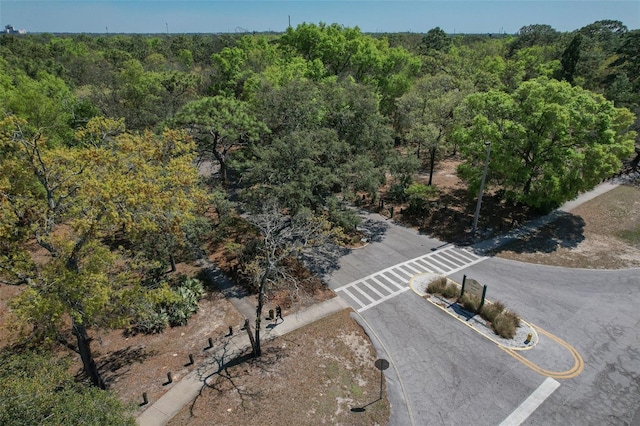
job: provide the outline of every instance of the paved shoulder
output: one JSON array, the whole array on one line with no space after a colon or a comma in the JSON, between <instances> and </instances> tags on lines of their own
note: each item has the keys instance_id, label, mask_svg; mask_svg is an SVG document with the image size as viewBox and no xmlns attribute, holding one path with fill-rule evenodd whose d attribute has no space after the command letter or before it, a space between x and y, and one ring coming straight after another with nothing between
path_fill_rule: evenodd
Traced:
<instances>
[{"instance_id":1,"label":"paved shoulder","mask_svg":"<svg viewBox=\"0 0 640 426\"><path fill-rule=\"evenodd\" d=\"M411 277L417 274L427 272L434 272L449 275L486 259L486 257L479 256L465 249L453 246L449 246L379 271L335 289L336 293L345 299L356 311L361 312L386 301L410 289L408 284Z\"/></svg>"}]
</instances>

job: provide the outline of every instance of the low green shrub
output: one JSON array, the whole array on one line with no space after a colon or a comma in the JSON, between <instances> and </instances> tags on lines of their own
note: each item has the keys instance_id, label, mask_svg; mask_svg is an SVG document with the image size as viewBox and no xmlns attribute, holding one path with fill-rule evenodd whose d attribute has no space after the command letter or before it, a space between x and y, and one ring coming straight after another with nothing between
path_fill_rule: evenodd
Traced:
<instances>
[{"instance_id":1,"label":"low green shrub","mask_svg":"<svg viewBox=\"0 0 640 426\"><path fill-rule=\"evenodd\" d=\"M442 295L446 298L452 299L454 298L458 298L460 294L460 290L458 286L456 284L452 283L448 283L442 292Z\"/></svg>"},{"instance_id":2,"label":"low green shrub","mask_svg":"<svg viewBox=\"0 0 640 426\"><path fill-rule=\"evenodd\" d=\"M480 313L483 318L489 322L493 322L497 316L503 312L505 308L504 304L498 301L491 303L486 303L482 308Z\"/></svg>"},{"instance_id":3,"label":"low green shrub","mask_svg":"<svg viewBox=\"0 0 640 426\"><path fill-rule=\"evenodd\" d=\"M177 288L172 288L165 282L160 285L148 293L148 306L144 309L140 309L137 314L132 328L136 332L147 334L151 334L163 332L167 326L177 326L186 325L189 318L198 311L198 301L205 295L205 291L202 281L196 278L185 278Z\"/></svg>"},{"instance_id":4,"label":"low green shrub","mask_svg":"<svg viewBox=\"0 0 640 426\"><path fill-rule=\"evenodd\" d=\"M138 333L149 334L155 334L163 332L169 325L169 316L164 309L157 310L159 311L152 310L139 314L133 330Z\"/></svg>"},{"instance_id":5,"label":"low green shrub","mask_svg":"<svg viewBox=\"0 0 640 426\"><path fill-rule=\"evenodd\" d=\"M504 312L495 318L492 324L493 329L500 337L512 339L515 335L516 329L516 323L511 315L509 315Z\"/></svg>"},{"instance_id":6,"label":"low green shrub","mask_svg":"<svg viewBox=\"0 0 640 426\"><path fill-rule=\"evenodd\" d=\"M177 300L167 305L166 307L169 318L169 324L172 326L181 326L186 325L190 317L198 311L198 301L203 297L205 293L203 285L201 281L195 278L188 278L174 291L178 296Z\"/></svg>"},{"instance_id":7,"label":"low green shrub","mask_svg":"<svg viewBox=\"0 0 640 426\"><path fill-rule=\"evenodd\" d=\"M427 287L427 292L431 294L442 294L445 290L447 284L447 280L446 277L438 277L430 282Z\"/></svg>"},{"instance_id":8,"label":"low green shrub","mask_svg":"<svg viewBox=\"0 0 640 426\"><path fill-rule=\"evenodd\" d=\"M465 293L462 297L460 302L463 306L465 310L472 312L477 312L481 302L480 298L474 295L467 293Z\"/></svg>"}]
</instances>

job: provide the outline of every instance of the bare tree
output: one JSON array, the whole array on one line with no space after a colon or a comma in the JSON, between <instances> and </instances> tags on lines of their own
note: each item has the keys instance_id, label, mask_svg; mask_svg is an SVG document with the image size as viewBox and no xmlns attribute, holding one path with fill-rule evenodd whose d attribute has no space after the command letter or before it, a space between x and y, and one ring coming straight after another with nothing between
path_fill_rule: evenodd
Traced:
<instances>
[{"instance_id":1,"label":"bare tree","mask_svg":"<svg viewBox=\"0 0 640 426\"><path fill-rule=\"evenodd\" d=\"M259 230L261 237L255 249L253 258L246 266L258 291L258 301L256 309L255 330L253 334L248 326L247 328L251 342L254 356L258 358L261 354L261 344L260 335L262 315L267 292L275 288L281 288L286 285L294 292L299 292L299 283L295 276L290 273L285 264L288 259L300 259L304 254L308 255L317 247L325 244L329 235L327 222L321 218L315 217L310 211L302 211L293 216L288 215L273 202L267 202L257 213L250 216L248 220Z\"/></svg>"}]
</instances>

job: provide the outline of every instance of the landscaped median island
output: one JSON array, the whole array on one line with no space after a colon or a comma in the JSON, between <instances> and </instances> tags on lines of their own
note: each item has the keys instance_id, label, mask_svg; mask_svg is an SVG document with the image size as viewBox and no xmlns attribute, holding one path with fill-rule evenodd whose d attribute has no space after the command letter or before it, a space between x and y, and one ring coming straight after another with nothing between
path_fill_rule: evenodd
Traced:
<instances>
[{"instance_id":1,"label":"landscaped median island","mask_svg":"<svg viewBox=\"0 0 640 426\"><path fill-rule=\"evenodd\" d=\"M499 345L511 349L526 349L535 346L538 340L537 334L531 325L520 319L516 313L506 308L503 303L485 300L484 305L480 308L481 298L466 291L461 297L462 285L441 274L431 273L423 273L413 276L410 280L410 285L412 289L426 300L432 303Z\"/></svg>"}]
</instances>

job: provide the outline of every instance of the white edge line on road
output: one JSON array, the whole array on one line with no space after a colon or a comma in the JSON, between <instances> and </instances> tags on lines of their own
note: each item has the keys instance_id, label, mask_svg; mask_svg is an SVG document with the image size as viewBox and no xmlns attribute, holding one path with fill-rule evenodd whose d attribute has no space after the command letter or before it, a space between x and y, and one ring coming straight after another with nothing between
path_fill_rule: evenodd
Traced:
<instances>
[{"instance_id":1,"label":"white edge line on road","mask_svg":"<svg viewBox=\"0 0 640 426\"><path fill-rule=\"evenodd\" d=\"M548 377L545 381L502 422L499 426L519 426L560 386L560 383L552 378Z\"/></svg>"}]
</instances>

